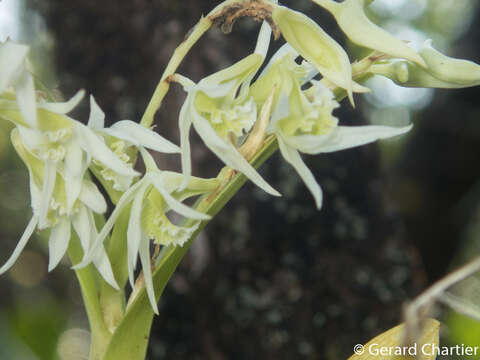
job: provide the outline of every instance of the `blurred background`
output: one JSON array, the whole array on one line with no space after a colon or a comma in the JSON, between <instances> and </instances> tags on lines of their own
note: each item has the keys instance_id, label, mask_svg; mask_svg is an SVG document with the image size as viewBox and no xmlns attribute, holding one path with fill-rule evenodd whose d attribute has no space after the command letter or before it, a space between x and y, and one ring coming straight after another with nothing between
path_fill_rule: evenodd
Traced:
<instances>
[{"instance_id":1,"label":"blurred background","mask_svg":"<svg viewBox=\"0 0 480 360\"><path fill-rule=\"evenodd\" d=\"M272 199L248 183L198 238L164 292L160 305L160 314L154 321L148 359L345 359L352 354L353 344L362 343L402 321L402 305L450 270L480 253L480 113L478 88L450 91L399 88L386 79L374 79L367 84L375 91L370 95L358 97L355 111L346 101L336 113L342 124L382 124L399 126L414 122L414 128L407 136L337 153L305 158L325 192L324 207L316 212L312 198L294 171L277 154L262 167L261 173L285 196ZM196 22L219 2L208 0L103 0L64 1L60 0L4 0L0 2L0 40L10 39L31 45L31 64L42 83L69 98L81 87L94 95L111 123L124 119L139 120L172 52ZM89 336L78 285L67 260L47 276L47 244L41 235L33 238L13 269L0 278L0 358L30 360L87 360ZM469 0L376 0L370 8L370 17L391 32L417 46L432 37L434 46L446 53L480 63L480 3ZM7 260L30 217L27 172L9 143L10 125L0 121L0 236L2 243L1 263ZM178 70L195 81L240 59L253 50L259 24L245 18L237 22L231 35L224 35L216 28L207 33ZM480 345L480 324L438 306L433 314L443 322L442 343ZM178 143L177 115L185 95L180 87L173 86L156 118L158 132ZM349 48L352 61L365 53L346 42L331 16L308 0L284 1L284 4L312 16L328 33ZM200 176L215 176L221 165L192 132L194 173ZM473 278L456 287L455 293L467 302L479 306L480 280ZM160 168L179 170L179 156L158 156ZM88 120L88 101L84 101L73 116L80 120ZM280 39L271 46L272 53L283 43Z\"/></svg>"}]
</instances>

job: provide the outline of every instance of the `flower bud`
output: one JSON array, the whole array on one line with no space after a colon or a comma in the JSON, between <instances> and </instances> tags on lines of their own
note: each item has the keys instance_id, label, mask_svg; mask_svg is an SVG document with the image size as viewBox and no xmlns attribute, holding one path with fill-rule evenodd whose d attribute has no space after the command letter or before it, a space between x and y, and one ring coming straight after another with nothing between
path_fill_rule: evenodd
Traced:
<instances>
[{"instance_id":1,"label":"flower bud","mask_svg":"<svg viewBox=\"0 0 480 360\"><path fill-rule=\"evenodd\" d=\"M465 85L452 82L448 82L435 77L425 70L414 64L406 61L401 61L385 64L376 64L371 66L370 71L374 74L381 75L390 79L398 85L403 87L426 88L442 88L444 89L463 88L475 85L474 83Z\"/></svg>"},{"instance_id":2,"label":"flower bud","mask_svg":"<svg viewBox=\"0 0 480 360\"><path fill-rule=\"evenodd\" d=\"M276 6L272 13L273 19L279 28L286 41L303 57L309 62L327 79L336 85L347 90L348 96L353 105L353 89L351 65L348 56L342 47L334 40L319 26L307 16L299 12L294 11L282 6Z\"/></svg>"},{"instance_id":3,"label":"flower bud","mask_svg":"<svg viewBox=\"0 0 480 360\"><path fill-rule=\"evenodd\" d=\"M419 52L427 65L426 71L436 78L449 83L467 86L475 86L480 84L480 65L477 64L471 61L449 57L441 53L432 47L432 39L425 41L423 48Z\"/></svg>"},{"instance_id":4,"label":"flower bud","mask_svg":"<svg viewBox=\"0 0 480 360\"><path fill-rule=\"evenodd\" d=\"M404 42L396 38L369 20L365 13L364 7L368 4L368 0L346 0L340 3L335 2L331 0L314 0L314 2L323 7L332 13L341 29L351 41L358 45L385 53L390 56L409 60L423 67L425 63L421 56L418 54Z\"/></svg>"}]
</instances>

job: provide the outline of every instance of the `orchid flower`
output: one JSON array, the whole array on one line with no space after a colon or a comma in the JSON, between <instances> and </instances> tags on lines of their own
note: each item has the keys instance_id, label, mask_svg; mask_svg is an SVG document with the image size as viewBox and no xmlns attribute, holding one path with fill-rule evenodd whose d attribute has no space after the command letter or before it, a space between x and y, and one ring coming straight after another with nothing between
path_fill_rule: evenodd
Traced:
<instances>
[{"instance_id":1,"label":"orchid flower","mask_svg":"<svg viewBox=\"0 0 480 360\"><path fill-rule=\"evenodd\" d=\"M150 255L150 239L153 239L154 243L166 246L183 246L186 241L190 239L199 226L200 221L210 219L209 215L195 211L181 202L189 197L209 192L216 188L220 182L216 179L204 179L191 177L185 189L180 189L183 178L182 174L159 170L150 154L145 149L139 148L147 170L145 176L126 191L119 200L114 210L97 237L94 245L81 262L73 268L80 268L88 264L93 258L125 208L131 203L127 234L127 258L128 270L130 285L134 286L134 272L136 265L137 257L140 257L148 296L155 313L158 313L153 286ZM198 220L195 224L189 227L179 226L172 223L166 215L170 210L189 219Z\"/></svg>"},{"instance_id":2,"label":"orchid flower","mask_svg":"<svg viewBox=\"0 0 480 360\"><path fill-rule=\"evenodd\" d=\"M318 209L322 204L322 192L312 173L304 163L299 153L316 154L336 151L358 146L382 139L402 134L410 130L411 126L397 128L385 126L338 126L338 119L332 115L332 111L339 106L330 90L320 82L315 80L310 80L309 68L307 64L298 65L294 60L299 54L287 44L278 51L263 74L259 78L252 87L252 95L256 101L260 103L264 101L265 95L263 83L276 84L277 93L275 97L271 121L266 133L276 135L282 157L294 167L314 197ZM311 89L308 89L308 97L301 87L310 81Z\"/></svg>"},{"instance_id":3,"label":"orchid flower","mask_svg":"<svg viewBox=\"0 0 480 360\"><path fill-rule=\"evenodd\" d=\"M130 168L134 167L134 158L135 154L134 147L144 147L156 151L164 153L180 153L180 148L153 131L141 125L130 120L123 120L116 122L109 128L104 128L105 115L96 102L93 96L90 96L90 114L88 122L88 127L104 139L105 143L110 150ZM109 184L116 191L124 192L131 186L134 176L124 174L116 171L103 162L94 160L91 168L104 186L108 188ZM111 199L115 201L118 199Z\"/></svg>"},{"instance_id":4,"label":"orchid flower","mask_svg":"<svg viewBox=\"0 0 480 360\"><path fill-rule=\"evenodd\" d=\"M102 214L106 211L107 205L102 195L93 182L86 180L82 180L78 198L71 209L67 204L68 195L65 178L65 172L62 167L58 167L52 177L53 186L47 209L46 221L42 228L50 230L49 243L49 258L48 271L53 270L58 264L67 250L71 236L71 229L72 225L79 238L81 245L85 253L90 250L91 245L96 235L96 227L93 213ZM27 167L30 178L31 205L33 210L33 215L10 258L0 269L0 274L6 272L16 261L36 228L40 228L40 212L43 207L42 191L43 183L47 181L44 176L44 162L26 148L18 129L14 129L11 134L13 146ZM110 263L102 245L95 252L92 261L100 273L111 286L118 288L112 272Z\"/></svg>"},{"instance_id":5,"label":"orchid flower","mask_svg":"<svg viewBox=\"0 0 480 360\"><path fill-rule=\"evenodd\" d=\"M261 28L254 53L226 69L222 70L203 79L197 84L182 76L176 75L177 81L181 83L188 95L181 109L179 121L182 155L182 166L185 177L184 186L188 183L191 173L191 159L189 139L189 132L192 125L209 149L227 165L240 172L268 193L277 196L281 195L267 183L239 152L236 147L238 138L250 130L257 119L257 108L255 103L248 93L251 80L263 62L268 49L271 34L271 30L268 24L264 23Z\"/></svg>"},{"instance_id":6,"label":"orchid flower","mask_svg":"<svg viewBox=\"0 0 480 360\"><path fill-rule=\"evenodd\" d=\"M42 204L39 210L39 228L45 228L46 217L48 204L51 198L54 185L55 175L59 167L63 166L67 198L67 209L71 209L79 195L84 174L90 163L91 159L97 160L119 174L126 176L135 176L139 174L120 159L105 145L104 141L89 128L81 123L67 116L66 113L70 112L83 98L84 92L80 91L67 102L51 103L41 101L36 105L37 122L36 126L30 126L26 121L13 100L4 100L0 102L0 117L14 123L17 127L19 134L26 148L44 163L44 179L41 191Z\"/></svg>"}]
</instances>

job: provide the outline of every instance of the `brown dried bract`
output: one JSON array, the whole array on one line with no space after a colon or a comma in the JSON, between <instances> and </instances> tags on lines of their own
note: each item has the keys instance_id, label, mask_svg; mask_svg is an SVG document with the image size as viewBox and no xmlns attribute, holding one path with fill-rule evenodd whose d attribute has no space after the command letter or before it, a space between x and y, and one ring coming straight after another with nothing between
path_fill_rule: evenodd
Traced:
<instances>
[{"instance_id":1,"label":"brown dried bract","mask_svg":"<svg viewBox=\"0 0 480 360\"><path fill-rule=\"evenodd\" d=\"M173 82L177 82L175 74L171 74L167 76L163 81L164 81L169 84Z\"/></svg>"},{"instance_id":2,"label":"brown dried bract","mask_svg":"<svg viewBox=\"0 0 480 360\"><path fill-rule=\"evenodd\" d=\"M272 19L272 7L271 5L258 0L250 0L240 3L233 4L224 8L217 14L211 15L209 18L215 26L219 26L224 33L230 33L236 20L242 17L250 17L256 21L260 22L266 20L271 26L275 39L278 39L280 35L280 31Z\"/></svg>"}]
</instances>

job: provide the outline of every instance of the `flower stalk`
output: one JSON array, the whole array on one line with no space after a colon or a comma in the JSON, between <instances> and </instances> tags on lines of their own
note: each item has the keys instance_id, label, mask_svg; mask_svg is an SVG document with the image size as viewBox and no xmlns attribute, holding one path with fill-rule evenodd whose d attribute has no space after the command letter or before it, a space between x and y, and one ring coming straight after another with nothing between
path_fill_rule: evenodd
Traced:
<instances>
[{"instance_id":1,"label":"flower stalk","mask_svg":"<svg viewBox=\"0 0 480 360\"><path fill-rule=\"evenodd\" d=\"M163 99L169 90L170 84L169 77L174 74L185 57L200 38L209 30L211 26L225 20L225 11L234 6L248 8L248 6L263 1L228 0L226 0L213 9L207 16L201 18L189 33L183 42L176 48L165 69L140 122L143 126L150 127L153 123L155 114L161 106ZM243 17L249 14L244 13Z\"/></svg>"}]
</instances>

